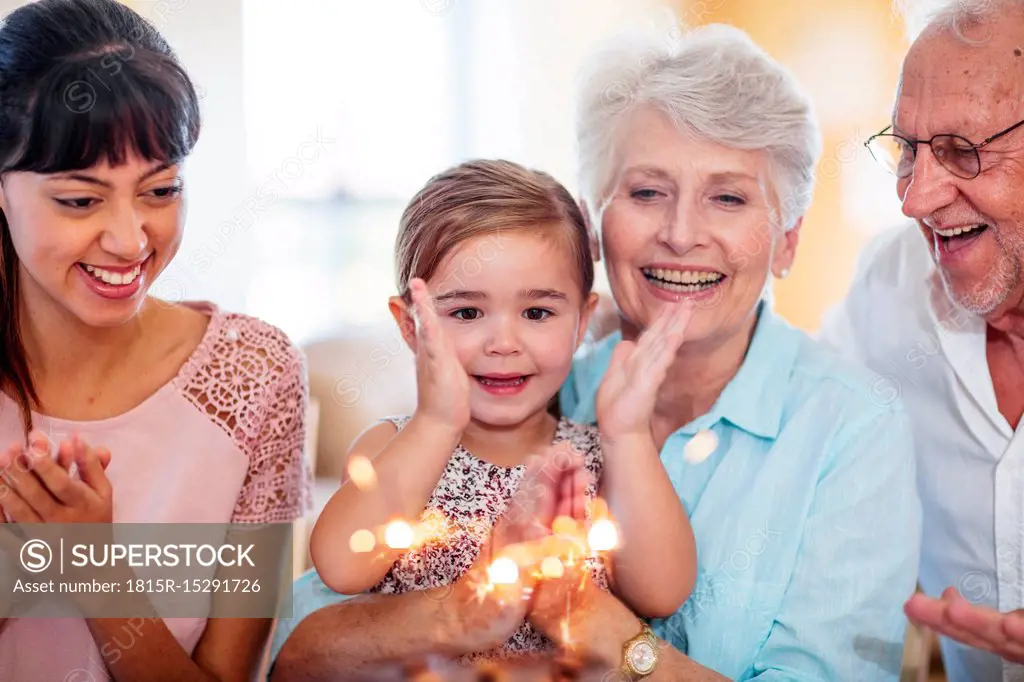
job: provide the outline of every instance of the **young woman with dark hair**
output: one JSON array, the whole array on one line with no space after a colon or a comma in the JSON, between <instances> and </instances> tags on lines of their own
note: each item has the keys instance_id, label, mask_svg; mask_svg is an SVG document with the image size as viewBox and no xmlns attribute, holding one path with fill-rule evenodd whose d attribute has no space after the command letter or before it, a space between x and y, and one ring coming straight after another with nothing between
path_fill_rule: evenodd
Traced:
<instances>
[{"instance_id":1,"label":"young woman with dark hair","mask_svg":"<svg viewBox=\"0 0 1024 682\"><path fill-rule=\"evenodd\" d=\"M147 296L148 289L180 248L185 212L183 164L200 135L200 114L196 90L169 46L153 27L129 8L112 0L40 0L10 13L0 28L0 410L0 442L15 444L0 453L0 468L8 484L0 501L7 522L96 522L265 523L292 521L308 508L310 479L303 452L307 385L303 357L282 332L266 323L201 302L172 304ZM19 619L0 620L0 667L6 680L102 679L241 680L254 676L272 623L269 619L153 618L136 625L128 647L124 619ZM70 444L76 435L89 446Z\"/></svg>"}]
</instances>

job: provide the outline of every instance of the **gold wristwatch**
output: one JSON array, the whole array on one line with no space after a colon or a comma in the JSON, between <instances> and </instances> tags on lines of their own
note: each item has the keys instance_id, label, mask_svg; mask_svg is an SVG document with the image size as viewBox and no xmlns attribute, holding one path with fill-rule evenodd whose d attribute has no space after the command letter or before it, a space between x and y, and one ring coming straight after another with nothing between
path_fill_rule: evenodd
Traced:
<instances>
[{"instance_id":1,"label":"gold wristwatch","mask_svg":"<svg viewBox=\"0 0 1024 682\"><path fill-rule=\"evenodd\" d=\"M650 675L654 671L659 659L659 645L657 637L646 623L641 623L642 629L639 634L626 642L623 647L623 663L620 671L626 680L639 680Z\"/></svg>"}]
</instances>

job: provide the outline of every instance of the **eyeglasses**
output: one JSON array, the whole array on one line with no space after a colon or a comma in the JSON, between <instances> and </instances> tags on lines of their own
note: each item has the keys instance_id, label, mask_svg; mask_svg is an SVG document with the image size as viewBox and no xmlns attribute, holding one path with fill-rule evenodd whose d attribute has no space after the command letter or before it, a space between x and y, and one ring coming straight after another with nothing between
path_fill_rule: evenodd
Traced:
<instances>
[{"instance_id":1,"label":"eyeglasses","mask_svg":"<svg viewBox=\"0 0 1024 682\"><path fill-rule=\"evenodd\" d=\"M879 133L869 138L865 143L873 158L889 172L902 179L912 175L916 159L918 145L925 144L929 146L937 161L952 174L964 179L972 179L978 176L981 171L979 150L995 140L1011 132L1024 124L1023 119L1006 129L987 138L979 143L973 143L962 136L951 134L938 134L927 140L914 140L889 132L893 126L888 126Z\"/></svg>"}]
</instances>

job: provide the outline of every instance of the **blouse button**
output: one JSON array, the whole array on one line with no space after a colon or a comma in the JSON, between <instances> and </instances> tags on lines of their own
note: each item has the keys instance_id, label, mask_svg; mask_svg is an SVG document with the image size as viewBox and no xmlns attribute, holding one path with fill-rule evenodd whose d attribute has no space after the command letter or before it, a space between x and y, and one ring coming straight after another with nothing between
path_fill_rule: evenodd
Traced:
<instances>
[{"instance_id":1,"label":"blouse button","mask_svg":"<svg viewBox=\"0 0 1024 682\"><path fill-rule=\"evenodd\" d=\"M225 335L228 340L232 342L236 342L238 340L239 336L238 330L234 328L230 328L226 331Z\"/></svg>"}]
</instances>

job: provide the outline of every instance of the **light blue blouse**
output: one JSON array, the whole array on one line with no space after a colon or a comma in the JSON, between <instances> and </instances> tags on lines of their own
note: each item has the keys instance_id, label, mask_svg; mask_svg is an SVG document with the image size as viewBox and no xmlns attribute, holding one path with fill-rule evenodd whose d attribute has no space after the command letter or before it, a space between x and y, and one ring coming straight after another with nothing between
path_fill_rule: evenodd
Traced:
<instances>
[{"instance_id":1,"label":"light blue blouse","mask_svg":"<svg viewBox=\"0 0 1024 682\"><path fill-rule=\"evenodd\" d=\"M695 593L674 616L654 623L659 635L700 663L732 679L861 681L898 680L906 623L901 606L915 588L920 546L920 517L909 422L899 406L874 404L869 388L873 375L838 358L775 315L765 304L744 364L709 413L671 434L661 451L662 460L688 512L696 534L700 567ZM594 397L619 334L581 351L560 396L563 413L579 421L594 421ZM317 609L346 599L326 588L313 570L296 580L293 593L294 616L278 621L272 647L273 658L300 620ZM701 463L686 463L683 454L686 443L702 428L715 432L719 448Z\"/></svg>"},{"instance_id":2,"label":"light blue blouse","mask_svg":"<svg viewBox=\"0 0 1024 682\"><path fill-rule=\"evenodd\" d=\"M764 303L743 365L709 412L669 436L660 457L690 517L697 541L699 572L693 595L674 616L654 623L657 634L700 663L731 679L863 681L899 679L906 622L901 606L915 589L919 561L921 512L915 484L914 456L908 417L899 406L876 404L869 388L874 375L839 358L773 313ZM560 397L563 414L579 421L594 422L594 397L620 335L616 334L580 352ZM683 449L698 431L707 429L717 436L718 448L702 462L686 462Z\"/></svg>"}]
</instances>

